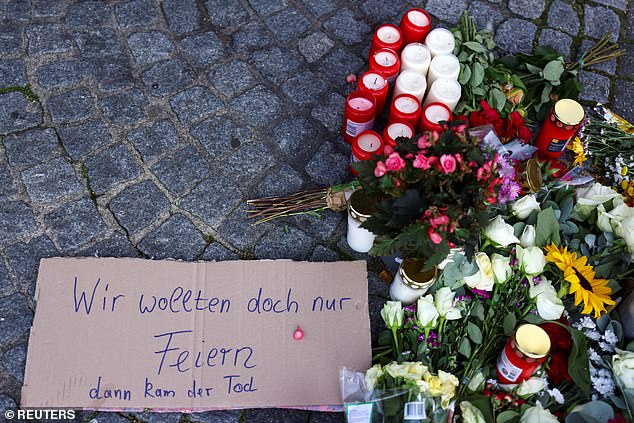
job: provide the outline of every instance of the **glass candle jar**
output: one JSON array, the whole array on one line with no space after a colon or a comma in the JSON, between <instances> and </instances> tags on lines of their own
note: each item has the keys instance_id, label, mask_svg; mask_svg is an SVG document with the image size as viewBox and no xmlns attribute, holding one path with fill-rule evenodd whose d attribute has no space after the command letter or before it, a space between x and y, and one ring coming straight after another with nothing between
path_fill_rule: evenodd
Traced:
<instances>
[{"instance_id":1,"label":"glass candle jar","mask_svg":"<svg viewBox=\"0 0 634 423\"><path fill-rule=\"evenodd\" d=\"M343 133L345 141L351 144L355 137L362 132L373 128L376 109L376 102L373 96L366 92L358 90L348 95L345 106L344 113Z\"/></svg>"},{"instance_id":2,"label":"glass candle jar","mask_svg":"<svg viewBox=\"0 0 634 423\"><path fill-rule=\"evenodd\" d=\"M348 214L347 241L349 246L355 251L363 253L367 253L372 248L375 238L374 234L361 226L371 215L374 209L375 201L366 195L364 191L360 189L353 192L348 201Z\"/></svg>"},{"instance_id":3,"label":"glass candle jar","mask_svg":"<svg viewBox=\"0 0 634 423\"><path fill-rule=\"evenodd\" d=\"M425 39L425 44L429 49L432 57L439 55L443 55L452 54L455 46L455 38L450 30L443 28L436 28L427 35Z\"/></svg>"},{"instance_id":4,"label":"glass candle jar","mask_svg":"<svg viewBox=\"0 0 634 423\"><path fill-rule=\"evenodd\" d=\"M383 139L386 145L396 146L396 138L403 137L411 139L415 133L414 127L410 124L406 122L394 122L387 125L384 130L383 135Z\"/></svg>"},{"instance_id":5,"label":"glass candle jar","mask_svg":"<svg viewBox=\"0 0 634 423\"><path fill-rule=\"evenodd\" d=\"M395 97L390 108L388 119L388 123L401 122L410 124L413 127L417 127L420 119L422 109L418 98L411 94L402 94L396 97Z\"/></svg>"},{"instance_id":6,"label":"glass candle jar","mask_svg":"<svg viewBox=\"0 0 634 423\"><path fill-rule=\"evenodd\" d=\"M534 146L538 148L538 155L543 158L556 158L560 156L568 143L576 134L585 116L583 108L580 104L573 100L569 99L561 99L555 103L534 142Z\"/></svg>"},{"instance_id":7,"label":"glass candle jar","mask_svg":"<svg viewBox=\"0 0 634 423\"><path fill-rule=\"evenodd\" d=\"M353 141L350 159L350 168L353 175L357 175L359 173L354 169L353 165L358 162L370 159L373 155L378 154L383 152L384 142L380 135L376 131L367 130L358 135Z\"/></svg>"},{"instance_id":8,"label":"glass candle jar","mask_svg":"<svg viewBox=\"0 0 634 423\"><path fill-rule=\"evenodd\" d=\"M421 43L411 43L406 45L401 54L401 72L405 70L413 70L424 76L427 75L431 60L431 56L427 47Z\"/></svg>"},{"instance_id":9,"label":"glass candle jar","mask_svg":"<svg viewBox=\"0 0 634 423\"><path fill-rule=\"evenodd\" d=\"M390 49L380 49L370 56L369 63L369 70L380 74L387 80L390 85L392 85L398 76L400 69L400 60L396 52Z\"/></svg>"},{"instance_id":10,"label":"glass candle jar","mask_svg":"<svg viewBox=\"0 0 634 423\"><path fill-rule=\"evenodd\" d=\"M401 52L403 45L403 40L402 33L399 27L391 24L383 24L375 31L370 50L370 57L378 50L386 48L393 50L398 54Z\"/></svg>"},{"instance_id":11,"label":"glass candle jar","mask_svg":"<svg viewBox=\"0 0 634 423\"><path fill-rule=\"evenodd\" d=\"M448 79L458 80L460 69L460 63L457 57L452 54L447 54L445 55L438 55L433 58L429 66L429 71L427 75L427 81L428 85L432 85L434 81L441 78Z\"/></svg>"},{"instance_id":12,"label":"glass candle jar","mask_svg":"<svg viewBox=\"0 0 634 423\"><path fill-rule=\"evenodd\" d=\"M410 94L416 97L419 103L421 103L425 95L427 89L427 85L425 76L413 70L409 69L402 72L397 77L392 98L395 98L402 94Z\"/></svg>"},{"instance_id":13,"label":"glass candle jar","mask_svg":"<svg viewBox=\"0 0 634 423\"><path fill-rule=\"evenodd\" d=\"M389 86L386 79L380 74L373 72L366 72L359 78L358 87L359 90L367 93L374 97L376 104L376 109L375 116L379 116L383 110L387 99Z\"/></svg>"},{"instance_id":14,"label":"glass candle jar","mask_svg":"<svg viewBox=\"0 0 634 423\"><path fill-rule=\"evenodd\" d=\"M424 9L414 8L406 12L401 21L399 26L403 36L403 45L415 42L423 42L425 39L431 28L431 17Z\"/></svg>"},{"instance_id":15,"label":"glass candle jar","mask_svg":"<svg viewBox=\"0 0 634 423\"><path fill-rule=\"evenodd\" d=\"M444 121L448 121L452 119L452 113L448 106L439 102L434 102L425 106L421 114L420 127L421 132L424 131L434 131L441 132L442 128L439 122Z\"/></svg>"},{"instance_id":16,"label":"glass candle jar","mask_svg":"<svg viewBox=\"0 0 634 423\"><path fill-rule=\"evenodd\" d=\"M417 301L421 296L425 294L431 285L435 282L437 270L435 266L429 270L423 271L424 264L424 260L407 258L401 264L393 280L389 290L390 298L395 301L400 301L405 305L410 305Z\"/></svg>"},{"instance_id":17,"label":"glass candle jar","mask_svg":"<svg viewBox=\"0 0 634 423\"><path fill-rule=\"evenodd\" d=\"M525 324L518 327L514 334L509 339L504 349L498 358L497 365L498 381L503 384L516 384L528 379L546 359L550 351L551 344L550 338L544 329L536 325L530 324Z\"/></svg>"}]
</instances>

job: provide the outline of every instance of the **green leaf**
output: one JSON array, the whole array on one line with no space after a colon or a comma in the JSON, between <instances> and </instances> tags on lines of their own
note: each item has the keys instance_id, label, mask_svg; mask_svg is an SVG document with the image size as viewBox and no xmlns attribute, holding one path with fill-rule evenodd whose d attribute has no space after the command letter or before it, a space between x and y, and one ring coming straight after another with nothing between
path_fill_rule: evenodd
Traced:
<instances>
[{"instance_id":1,"label":"green leaf","mask_svg":"<svg viewBox=\"0 0 634 423\"><path fill-rule=\"evenodd\" d=\"M509 335L512 333L516 326L517 321L515 316L514 313L510 312L504 317L503 322L504 335Z\"/></svg>"},{"instance_id":2,"label":"green leaf","mask_svg":"<svg viewBox=\"0 0 634 423\"><path fill-rule=\"evenodd\" d=\"M471 68L466 64L462 64L459 78L459 82L461 85L465 85L469 80L471 77Z\"/></svg>"},{"instance_id":3,"label":"green leaf","mask_svg":"<svg viewBox=\"0 0 634 423\"><path fill-rule=\"evenodd\" d=\"M568 372L573 381L586 397L589 396L590 390L590 380L588 354L585 335L577 329L571 328L571 333L573 344L568 363Z\"/></svg>"},{"instance_id":4,"label":"green leaf","mask_svg":"<svg viewBox=\"0 0 634 423\"><path fill-rule=\"evenodd\" d=\"M482 342L482 333L479 327L474 324L475 323L469 322L468 323L467 328L467 332L469 337L473 342L477 344L481 344Z\"/></svg>"},{"instance_id":5,"label":"green leaf","mask_svg":"<svg viewBox=\"0 0 634 423\"><path fill-rule=\"evenodd\" d=\"M474 87L479 87L481 86L484 79L485 74L484 67L479 63L474 63L473 65L472 74L469 83L470 86L476 88Z\"/></svg>"},{"instance_id":6,"label":"green leaf","mask_svg":"<svg viewBox=\"0 0 634 423\"><path fill-rule=\"evenodd\" d=\"M458 352L469 359L471 356L471 346L468 339L466 337L461 340L458 348Z\"/></svg>"},{"instance_id":7,"label":"green leaf","mask_svg":"<svg viewBox=\"0 0 634 423\"><path fill-rule=\"evenodd\" d=\"M484 321L485 316L484 315L484 308L481 302L475 302L471 310L470 314L475 317L481 320L482 321Z\"/></svg>"},{"instance_id":8,"label":"green leaf","mask_svg":"<svg viewBox=\"0 0 634 423\"><path fill-rule=\"evenodd\" d=\"M535 241L537 246L542 248L554 241L555 245L559 245L561 241L559 232L560 226L557 218L552 207L546 209L539 212L537 216L536 231L536 237Z\"/></svg>"},{"instance_id":9,"label":"green leaf","mask_svg":"<svg viewBox=\"0 0 634 423\"><path fill-rule=\"evenodd\" d=\"M559 85L560 78L564 71L564 63L560 60L552 60L545 66L543 70L543 74L544 78L551 82L554 85Z\"/></svg>"},{"instance_id":10,"label":"green leaf","mask_svg":"<svg viewBox=\"0 0 634 423\"><path fill-rule=\"evenodd\" d=\"M538 325L545 322L546 321L537 314L529 314L524 317L524 321L526 321L528 323L534 324Z\"/></svg>"},{"instance_id":11,"label":"green leaf","mask_svg":"<svg viewBox=\"0 0 634 423\"><path fill-rule=\"evenodd\" d=\"M500 413L497 417L496 422L499 423L506 423L512 421L512 420L520 415L519 412L512 410L507 410Z\"/></svg>"},{"instance_id":12,"label":"green leaf","mask_svg":"<svg viewBox=\"0 0 634 423\"><path fill-rule=\"evenodd\" d=\"M561 215L559 219L560 223L566 221L570 218L573 208L574 203L572 194L568 196L563 199L560 204Z\"/></svg>"},{"instance_id":13,"label":"green leaf","mask_svg":"<svg viewBox=\"0 0 634 423\"><path fill-rule=\"evenodd\" d=\"M505 94L499 89L495 88L489 91L492 101L492 106L498 110L498 111L502 111L505 105L507 100Z\"/></svg>"},{"instance_id":14,"label":"green leaf","mask_svg":"<svg viewBox=\"0 0 634 423\"><path fill-rule=\"evenodd\" d=\"M526 67L529 72L533 74L538 75L542 72L542 69L540 67L536 66L533 65L529 63L525 63Z\"/></svg>"},{"instance_id":15,"label":"green leaf","mask_svg":"<svg viewBox=\"0 0 634 423\"><path fill-rule=\"evenodd\" d=\"M475 52L482 53L486 51L484 47L480 44L476 42L472 41L468 41L461 44L464 46Z\"/></svg>"},{"instance_id":16,"label":"green leaf","mask_svg":"<svg viewBox=\"0 0 634 423\"><path fill-rule=\"evenodd\" d=\"M545 84L545 85L542 92L540 100L541 103L546 103L550 102L550 95L552 91L553 88L551 84Z\"/></svg>"}]
</instances>

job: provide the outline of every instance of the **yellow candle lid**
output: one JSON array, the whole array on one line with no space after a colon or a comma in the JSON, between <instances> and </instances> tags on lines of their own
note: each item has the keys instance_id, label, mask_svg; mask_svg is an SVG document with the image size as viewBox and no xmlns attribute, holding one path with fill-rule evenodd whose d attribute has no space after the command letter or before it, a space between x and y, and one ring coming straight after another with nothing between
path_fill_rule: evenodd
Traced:
<instances>
[{"instance_id":1,"label":"yellow candle lid","mask_svg":"<svg viewBox=\"0 0 634 423\"><path fill-rule=\"evenodd\" d=\"M517 329L515 335L516 345L521 352L532 358L539 358L543 357L549 353L551 345L550 338L544 329L536 325L530 324L524 324Z\"/></svg>"},{"instance_id":2,"label":"yellow candle lid","mask_svg":"<svg viewBox=\"0 0 634 423\"><path fill-rule=\"evenodd\" d=\"M583 108L579 103L571 99L561 99L555 104L554 109L555 114L558 119L563 123L567 125L576 125L580 123L583 119L585 115Z\"/></svg>"}]
</instances>

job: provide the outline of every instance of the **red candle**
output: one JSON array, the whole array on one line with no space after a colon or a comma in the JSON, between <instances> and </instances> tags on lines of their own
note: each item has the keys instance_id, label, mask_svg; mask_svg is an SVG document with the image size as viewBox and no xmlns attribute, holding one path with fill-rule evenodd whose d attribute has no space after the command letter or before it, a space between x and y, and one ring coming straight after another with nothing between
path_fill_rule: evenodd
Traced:
<instances>
[{"instance_id":1,"label":"red candle","mask_svg":"<svg viewBox=\"0 0 634 423\"><path fill-rule=\"evenodd\" d=\"M386 48L394 51L399 55L403 47L403 39L401 31L397 26L390 24L383 24L375 31L370 51L370 57L378 50Z\"/></svg>"},{"instance_id":2,"label":"red candle","mask_svg":"<svg viewBox=\"0 0 634 423\"><path fill-rule=\"evenodd\" d=\"M397 77L400 69L400 60L397 54L393 50L387 49L380 49L370 56L369 66L369 70L381 74L388 82L392 86Z\"/></svg>"},{"instance_id":3,"label":"red candle","mask_svg":"<svg viewBox=\"0 0 634 423\"><path fill-rule=\"evenodd\" d=\"M383 110L387 99L389 86L386 79L380 74L373 72L366 72L359 78L358 89L371 95L374 97L376 104L376 112L375 116L379 116Z\"/></svg>"},{"instance_id":4,"label":"red candle","mask_svg":"<svg viewBox=\"0 0 634 423\"><path fill-rule=\"evenodd\" d=\"M345 141L351 144L356 136L362 132L373 128L376 106L376 102L373 96L363 91L358 90L347 96L344 114L343 132Z\"/></svg>"},{"instance_id":5,"label":"red candle","mask_svg":"<svg viewBox=\"0 0 634 423\"><path fill-rule=\"evenodd\" d=\"M543 158L556 158L560 156L568 143L576 134L584 118L585 114L581 105L575 101L570 99L562 99L555 103L534 142L534 146L538 148L538 155Z\"/></svg>"},{"instance_id":6,"label":"red candle","mask_svg":"<svg viewBox=\"0 0 634 423\"><path fill-rule=\"evenodd\" d=\"M452 112L448 106L439 102L433 102L425 106L421 114L420 127L421 132L426 131L442 131L442 128L439 122L444 121L449 121L452 117Z\"/></svg>"},{"instance_id":7,"label":"red candle","mask_svg":"<svg viewBox=\"0 0 634 423\"><path fill-rule=\"evenodd\" d=\"M384 147L384 142L380 135L376 132L371 130L366 130L354 138L352 145L352 151L350 159L350 167L353 175L357 175L359 173L354 169L353 165L358 162L370 159L375 154L382 152Z\"/></svg>"},{"instance_id":8,"label":"red candle","mask_svg":"<svg viewBox=\"0 0 634 423\"><path fill-rule=\"evenodd\" d=\"M524 324L519 327L509 339L505 347L498 358L497 363L498 382L505 384L516 384L528 379L547 358L551 346L550 339L545 330L538 326L531 324Z\"/></svg>"},{"instance_id":9,"label":"red candle","mask_svg":"<svg viewBox=\"0 0 634 423\"><path fill-rule=\"evenodd\" d=\"M387 125L383 133L383 138L386 144L392 146L396 146L396 139L400 137L412 138L415 133L414 127L410 124L405 122L395 122Z\"/></svg>"},{"instance_id":10,"label":"red candle","mask_svg":"<svg viewBox=\"0 0 634 423\"><path fill-rule=\"evenodd\" d=\"M414 96L410 94L402 94L393 99L388 119L388 123L399 122L404 122L409 123L413 128L418 126L421 114L421 105L419 100Z\"/></svg>"},{"instance_id":11,"label":"red candle","mask_svg":"<svg viewBox=\"0 0 634 423\"><path fill-rule=\"evenodd\" d=\"M406 12L399 25L403 36L403 45L415 42L423 43L427 34L431 28L431 17L425 10L418 8L414 8Z\"/></svg>"}]
</instances>

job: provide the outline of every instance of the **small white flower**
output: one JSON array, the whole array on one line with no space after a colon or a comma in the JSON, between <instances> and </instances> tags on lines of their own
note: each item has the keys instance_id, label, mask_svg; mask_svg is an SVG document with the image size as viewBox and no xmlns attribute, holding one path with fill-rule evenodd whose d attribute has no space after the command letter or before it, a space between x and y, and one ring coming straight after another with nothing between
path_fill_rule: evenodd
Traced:
<instances>
[{"instance_id":1,"label":"small white flower","mask_svg":"<svg viewBox=\"0 0 634 423\"><path fill-rule=\"evenodd\" d=\"M486 380L487 385L488 384L491 384L492 386L497 387L498 385L498 381L495 379L490 379Z\"/></svg>"},{"instance_id":2,"label":"small white flower","mask_svg":"<svg viewBox=\"0 0 634 423\"><path fill-rule=\"evenodd\" d=\"M584 316L580 321L580 324L585 328L591 329L595 329L596 327L596 325L595 320L588 316Z\"/></svg>"},{"instance_id":3,"label":"small white flower","mask_svg":"<svg viewBox=\"0 0 634 423\"><path fill-rule=\"evenodd\" d=\"M593 377L591 375L591 380L593 387L600 395L604 397L608 397L614 394L615 387L611 377L605 377L601 376Z\"/></svg>"},{"instance_id":4,"label":"small white flower","mask_svg":"<svg viewBox=\"0 0 634 423\"><path fill-rule=\"evenodd\" d=\"M614 345L604 342L599 342L599 346L603 351L608 352L614 352Z\"/></svg>"},{"instance_id":5,"label":"small white flower","mask_svg":"<svg viewBox=\"0 0 634 423\"><path fill-rule=\"evenodd\" d=\"M601 339L601 335L598 331L594 330L586 330L585 332L584 330L584 335L588 338L592 340L597 341Z\"/></svg>"},{"instance_id":6,"label":"small white flower","mask_svg":"<svg viewBox=\"0 0 634 423\"><path fill-rule=\"evenodd\" d=\"M565 401L563 394L556 388L551 389L553 390L549 389L547 390L548 394L558 403L560 404L564 404L564 399Z\"/></svg>"},{"instance_id":7,"label":"small white flower","mask_svg":"<svg viewBox=\"0 0 634 423\"><path fill-rule=\"evenodd\" d=\"M596 363L601 363L602 361L601 357L600 356L593 348L589 348L588 351L590 360L595 362Z\"/></svg>"},{"instance_id":8,"label":"small white flower","mask_svg":"<svg viewBox=\"0 0 634 423\"><path fill-rule=\"evenodd\" d=\"M618 338L612 330L608 328L604 333L603 335L603 339L608 343L613 345L617 343L618 342Z\"/></svg>"}]
</instances>

